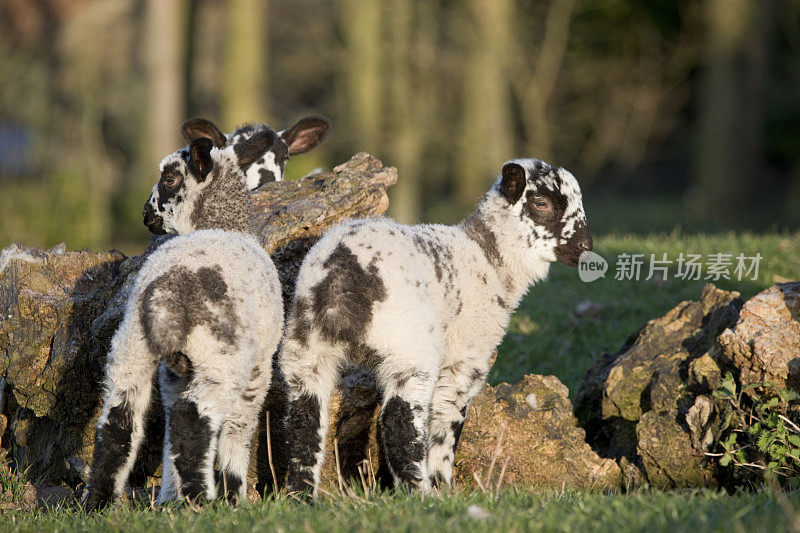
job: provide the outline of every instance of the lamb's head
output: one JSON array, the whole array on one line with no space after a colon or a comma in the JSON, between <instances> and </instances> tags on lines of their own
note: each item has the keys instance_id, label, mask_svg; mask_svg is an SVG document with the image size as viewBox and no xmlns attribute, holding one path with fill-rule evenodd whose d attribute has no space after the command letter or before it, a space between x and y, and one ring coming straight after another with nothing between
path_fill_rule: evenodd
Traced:
<instances>
[{"instance_id":1,"label":"lamb's head","mask_svg":"<svg viewBox=\"0 0 800 533\"><path fill-rule=\"evenodd\" d=\"M581 190L575 177L565 169L551 166L537 159L517 159L505 163L495 188L507 203L506 207L511 210L515 226L521 229L525 239L520 245L528 247L535 260L558 261L573 267L577 266L582 252L592 250L593 244L582 202Z\"/></svg>"},{"instance_id":2,"label":"lamb's head","mask_svg":"<svg viewBox=\"0 0 800 533\"><path fill-rule=\"evenodd\" d=\"M271 130L263 130L243 141L223 149L215 148L211 140L204 137L193 140L190 145L167 156L159 163L160 177L143 209L143 222L153 234L181 234L200 229L216 228L246 232L250 230L251 206L250 194L243 180L243 170L260 158L273 146L277 139L276 133Z\"/></svg>"},{"instance_id":3,"label":"lamb's head","mask_svg":"<svg viewBox=\"0 0 800 533\"><path fill-rule=\"evenodd\" d=\"M263 156L244 168L246 184L252 192L272 181L282 181L286 163L291 155L307 152L321 143L325 138L331 127L330 120L322 116L316 115L302 118L289 128L278 132L276 142ZM181 131L187 143L202 137L210 139L217 148L239 143L249 138L257 132L271 130L266 124L248 124L241 126L226 136L210 121L200 118L194 118L186 121L181 127Z\"/></svg>"}]
</instances>

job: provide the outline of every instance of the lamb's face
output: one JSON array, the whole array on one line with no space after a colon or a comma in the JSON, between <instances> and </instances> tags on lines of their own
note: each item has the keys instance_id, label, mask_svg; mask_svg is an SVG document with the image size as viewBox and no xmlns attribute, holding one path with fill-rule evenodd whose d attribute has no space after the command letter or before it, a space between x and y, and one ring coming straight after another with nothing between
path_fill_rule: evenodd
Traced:
<instances>
[{"instance_id":1,"label":"lamb's face","mask_svg":"<svg viewBox=\"0 0 800 533\"><path fill-rule=\"evenodd\" d=\"M325 139L332 123L326 118L321 116L309 116L301 119L291 127L277 133L277 140L264 155L243 169L245 182L250 191L256 191L268 183L275 181L282 181L286 164L290 156L311 150ZM196 118L187 120L182 126L181 130L187 142L203 137L211 139L215 147L219 148L243 142L261 131L272 131L266 124L245 124L226 136L211 122L205 119Z\"/></svg>"},{"instance_id":2,"label":"lamb's face","mask_svg":"<svg viewBox=\"0 0 800 533\"><path fill-rule=\"evenodd\" d=\"M204 186L203 180L190 168L190 152L188 147L179 150L165 157L161 162L159 166L160 177L143 209L143 221L146 227L154 234L183 233L190 231L190 217L193 203L197 200Z\"/></svg>"},{"instance_id":3,"label":"lamb's face","mask_svg":"<svg viewBox=\"0 0 800 533\"><path fill-rule=\"evenodd\" d=\"M528 236L525 243L537 257L561 262L570 266L577 266L581 253L594 248L583 207L580 188L574 176L563 168L557 168L535 159L517 159L504 164L500 185L501 192L512 205L512 211L524 228Z\"/></svg>"},{"instance_id":4,"label":"lamb's face","mask_svg":"<svg viewBox=\"0 0 800 533\"><path fill-rule=\"evenodd\" d=\"M245 141L222 149L214 148L211 140L203 137L192 141L189 147L181 149L165 157L159 165L160 177L143 209L143 223L153 234L182 234L197 230L196 208L205 190L222 180L229 180L245 189L242 180L242 169L250 165L264 154L274 143L277 137L273 130L265 130L253 135ZM233 174L234 180L229 179Z\"/></svg>"}]
</instances>

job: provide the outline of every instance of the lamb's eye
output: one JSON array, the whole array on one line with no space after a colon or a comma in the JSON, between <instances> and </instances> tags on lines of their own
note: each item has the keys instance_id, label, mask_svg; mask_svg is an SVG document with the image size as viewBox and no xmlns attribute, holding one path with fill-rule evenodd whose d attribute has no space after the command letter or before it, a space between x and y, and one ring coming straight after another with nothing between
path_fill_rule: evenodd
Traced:
<instances>
[{"instance_id":1,"label":"lamb's eye","mask_svg":"<svg viewBox=\"0 0 800 533\"><path fill-rule=\"evenodd\" d=\"M180 182L179 176L175 174L169 174L162 177L162 181L165 186L171 188L177 186Z\"/></svg>"},{"instance_id":2,"label":"lamb's eye","mask_svg":"<svg viewBox=\"0 0 800 533\"><path fill-rule=\"evenodd\" d=\"M536 208L540 210L546 210L550 208L550 204L548 200L542 197L536 197L538 198L534 198L533 203Z\"/></svg>"}]
</instances>

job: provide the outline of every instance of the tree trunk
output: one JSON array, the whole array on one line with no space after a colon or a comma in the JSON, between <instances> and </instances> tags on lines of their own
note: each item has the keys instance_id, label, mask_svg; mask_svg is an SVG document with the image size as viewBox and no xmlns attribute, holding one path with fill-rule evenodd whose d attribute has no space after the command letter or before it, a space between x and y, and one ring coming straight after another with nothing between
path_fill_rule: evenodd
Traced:
<instances>
[{"instance_id":1,"label":"tree trunk","mask_svg":"<svg viewBox=\"0 0 800 533\"><path fill-rule=\"evenodd\" d=\"M712 221L726 225L737 222L752 192L756 190L762 153L761 142L764 118L763 101L768 71L767 42L770 38L774 24L774 5L772 1L756 2L752 0L711 0L704 6L708 32L708 40L700 91L699 133L694 184L689 193L687 204L690 214L700 220Z\"/></svg>"},{"instance_id":2,"label":"tree trunk","mask_svg":"<svg viewBox=\"0 0 800 533\"><path fill-rule=\"evenodd\" d=\"M528 53L520 49L514 56L523 62L519 71L532 71L529 77L518 75L513 77L512 82L518 95L522 112L521 116L527 138L526 155L549 161L553 155L551 130L547 114L548 106L560 71L563 63L569 39L569 31L576 0L551 0L543 27L543 38L533 68L527 68L524 59Z\"/></svg>"},{"instance_id":3,"label":"tree trunk","mask_svg":"<svg viewBox=\"0 0 800 533\"><path fill-rule=\"evenodd\" d=\"M510 25L512 16L512 0L470 0L470 6L476 29L471 40L466 80L464 86L463 110L457 166L456 184L459 201L466 206L474 204L486 190L493 177L498 174L501 164L512 155L512 144L510 119L509 86L507 76L507 61L511 39Z\"/></svg>"},{"instance_id":4,"label":"tree trunk","mask_svg":"<svg viewBox=\"0 0 800 533\"><path fill-rule=\"evenodd\" d=\"M431 42L439 17L431 12L438 8L432 3L409 0L398 0L388 4L386 11L386 24L390 39L388 66L390 80L387 97L390 103L387 110L389 124L387 148L404 179L394 188L390 213L396 219L404 223L418 223L421 217L421 160L427 131L431 124L431 98L435 95L430 81L436 79L432 71L436 60L435 45Z\"/></svg>"},{"instance_id":5,"label":"tree trunk","mask_svg":"<svg viewBox=\"0 0 800 533\"><path fill-rule=\"evenodd\" d=\"M178 0L169 2L158 0L148 0L146 6L146 30L145 34L148 96L148 103L145 107L148 116L147 141L145 161L149 167L158 162L165 154L173 152L181 143L178 127L184 118L184 63L183 50L185 33L182 18L184 11L184 3Z\"/></svg>"},{"instance_id":6,"label":"tree trunk","mask_svg":"<svg viewBox=\"0 0 800 533\"><path fill-rule=\"evenodd\" d=\"M223 123L229 128L246 122L263 121L267 120L267 56L268 52L267 29L267 2L260 0L230 0L226 10L226 26L225 59L223 73Z\"/></svg>"},{"instance_id":7,"label":"tree trunk","mask_svg":"<svg viewBox=\"0 0 800 533\"><path fill-rule=\"evenodd\" d=\"M381 145L381 133L383 124L382 107L382 73L380 68L382 50L381 13L381 3L373 1L343 0L340 5L341 21L345 42L345 70L347 109L346 115L349 119L349 127L357 147L373 153L379 153Z\"/></svg>"}]
</instances>

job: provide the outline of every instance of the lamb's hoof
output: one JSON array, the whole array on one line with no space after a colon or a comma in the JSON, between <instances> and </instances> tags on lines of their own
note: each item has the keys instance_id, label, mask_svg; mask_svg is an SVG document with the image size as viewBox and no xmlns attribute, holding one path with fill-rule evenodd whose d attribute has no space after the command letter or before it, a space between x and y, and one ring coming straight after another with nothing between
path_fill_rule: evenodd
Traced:
<instances>
[{"instance_id":1,"label":"lamb's hoof","mask_svg":"<svg viewBox=\"0 0 800 533\"><path fill-rule=\"evenodd\" d=\"M89 489L84 493L80 503L86 513L99 511L113 503L113 499L112 495L104 494L99 491Z\"/></svg>"}]
</instances>

